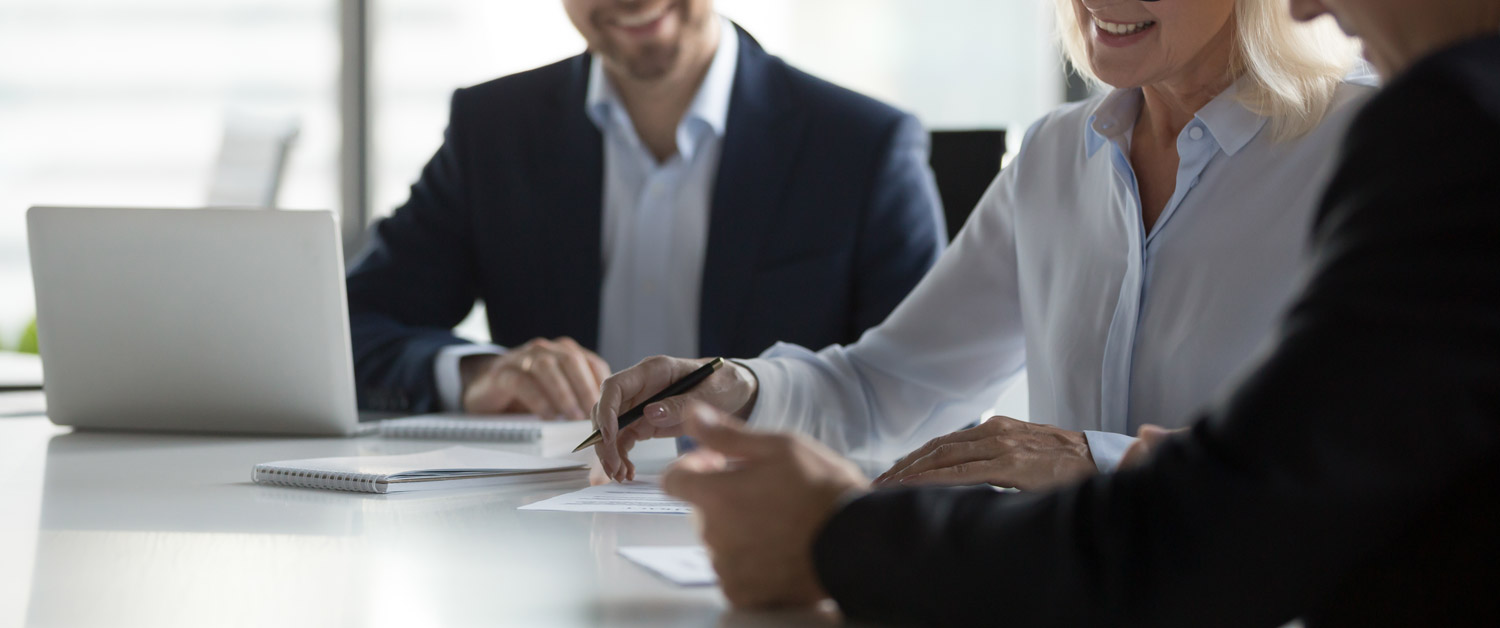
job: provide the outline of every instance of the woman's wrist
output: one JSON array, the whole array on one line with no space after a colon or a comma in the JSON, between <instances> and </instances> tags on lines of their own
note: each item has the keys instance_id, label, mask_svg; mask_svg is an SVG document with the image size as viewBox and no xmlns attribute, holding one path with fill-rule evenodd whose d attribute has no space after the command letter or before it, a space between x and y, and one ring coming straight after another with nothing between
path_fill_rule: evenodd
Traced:
<instances>
[{"instance_id":1,"label":"woman's wrist","mask_svg":"<svg viewBox=\"0 0 1500 628\"><path fill-rule=\"evenodd\" d=\"M758 397L758 378L752 369L738 360L731 359L727 362L731 365L735 381L732 389L743 394L743 400L738 408L730 413L743 421L747 421L754 407Z\"/></svg>"}]
</instances>

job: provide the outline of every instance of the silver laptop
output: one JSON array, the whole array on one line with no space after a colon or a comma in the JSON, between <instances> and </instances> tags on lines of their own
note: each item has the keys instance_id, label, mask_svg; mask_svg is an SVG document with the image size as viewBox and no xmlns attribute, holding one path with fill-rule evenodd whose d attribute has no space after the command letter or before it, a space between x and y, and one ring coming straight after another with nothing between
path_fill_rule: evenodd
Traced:
<instances>
[{"instance_id":1,"label":"silver laptop","mask_svg":"<svg viewBox=\"0 0 1500 628\"><path fill-rule=\"evenodd\" d=\"M340 241L334 215L327 211L33 207L27 215L48 415L58 425L103 429L327 435L352 434L358 426Z\"/></svg>"}]
</instances>

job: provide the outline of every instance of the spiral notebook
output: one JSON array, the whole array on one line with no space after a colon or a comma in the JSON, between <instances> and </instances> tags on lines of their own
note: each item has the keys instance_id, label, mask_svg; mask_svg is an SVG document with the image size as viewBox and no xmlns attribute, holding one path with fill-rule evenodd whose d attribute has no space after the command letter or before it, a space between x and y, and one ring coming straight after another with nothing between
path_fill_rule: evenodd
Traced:
<instances>
[{"instance_id":1,"label":"spiral notebook","mask_svg":"<svg viewBox=\"0 0 1500 628\"><path fill-rule=\"evenodd\" d=\"M386 494L400 492L580 478L586 475L586 465L572 460L546 458L515 453L465 447L451 447L443 449L415 454L376 456L337 457L269 462L255 465L252 474L253 481L262 484Z\"/></svg>"},{"instance_id":2,"label":"spiral notebook","mask_svg":"<svg viewBox=\"0 0 1500 628\"><path fill-rule=\"evenodd\" d=\"M533 442L548 438L576 437L579 441L592 431L592 424L587 421L543 421L533 415L483 415L432 414L380 421L377 430L380 436L390 438L515 442Z\"/></svg>"}]
</instances>

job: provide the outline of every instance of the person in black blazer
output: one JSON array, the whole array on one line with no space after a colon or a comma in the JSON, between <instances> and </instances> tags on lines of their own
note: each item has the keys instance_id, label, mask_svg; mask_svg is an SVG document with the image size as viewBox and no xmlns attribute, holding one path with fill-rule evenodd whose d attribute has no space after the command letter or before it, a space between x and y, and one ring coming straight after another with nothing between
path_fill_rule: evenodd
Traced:
<instances>
[{"instance_id":1,"label":"person in black blazer","mask_svg":"<svg viewBox=\"0 0 1500 628\"><path fill-rule=\"evenodd\" d=\"M694 502L726 596L741 606L807 603L830 595L851 618L934 625L1095 626L1279 626L1300 616L1307 626L1500 625L1496 570L1500 560L1500 196L1495 184L1500 161L1500 0L1293 0L1298 16L1308 20L1331 10L1348 31L1362 36L1371 59L1391 82L1354 121L1313 227L1309 281L1280 326L1273 348L1190 430L1164 439L1141 465L1050 493L1006 494L988 488L875 490L852 466L806 438L750 432L704 405L694 406L688 431L705 447L680 461L665 477L667 491Z\"/></svg>"},{"instance_id":2,"label":"person in black blazer","mask_svg":"<svg viewBox=\"0 0 1500 628\"><path fill-rule=\"evenodd\" d=\"M885 317L935 262L945 241L940 202L926 160L928 138L914 117L806 74L765 52L749 34L714 14L711 0L645 3L614 0L565 0L564 5L592 52L455 92L444 143L413 186L410 201L373 227L371 241L348 274L347 283L358 396L362 409L407 412L446 410L534 412L545 416L584 418L611 366L598 357L603 322L628 313L611 310L602 294L612 260L600 247L609 237L609 204L634 201L611 198L608 136L592 116L593 63L601 63L639 138L659 164L671 164L691 97L711 100L716 54L727 43L737 48L716 167L712 168L704 237L696 334L687 333L698 355L753 356L780 340L812 346L851 342ZM452 332L478 299L484 301L495 347L473 347ZM620 247L665 247L663 239L628 238ZM644 356L621 351L617 361L672 351L671 347L644 346Z\"/></svg>"}]
</instances>

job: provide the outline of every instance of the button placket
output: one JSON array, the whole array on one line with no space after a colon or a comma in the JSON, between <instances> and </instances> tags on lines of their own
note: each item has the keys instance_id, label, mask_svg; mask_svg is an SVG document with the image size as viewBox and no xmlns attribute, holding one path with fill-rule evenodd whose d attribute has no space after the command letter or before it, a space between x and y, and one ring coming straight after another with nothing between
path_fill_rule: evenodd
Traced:
<instances>
[{"instance_id":1,"label":"button placket","mask_svg":"<svg viewBox=\"0 0 1500 628\"><path fill-rule=\"evenodd\" d=\"M1125 267L1118 292L1116 305L1108 328L1100 371L1101 375L1099 429L1125 434L1129 404L1131 366L1144 280L1144 226L1141 216L1141 205L1134 173L1119 144L1112 144L1117 181L1124 187L1124 196L1127 200L1122 209L1127 247L1125 254Z\"/></svg>"}]
</instances>

